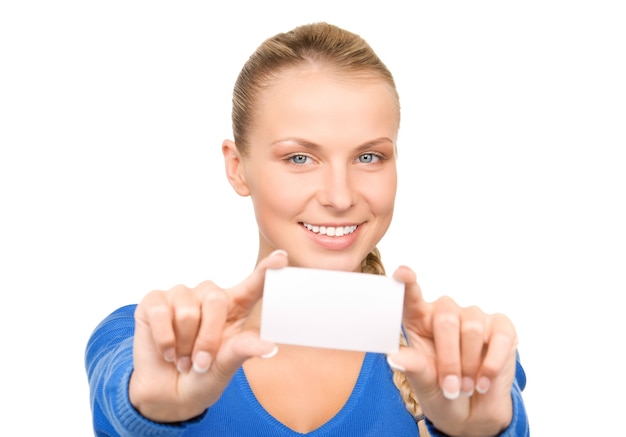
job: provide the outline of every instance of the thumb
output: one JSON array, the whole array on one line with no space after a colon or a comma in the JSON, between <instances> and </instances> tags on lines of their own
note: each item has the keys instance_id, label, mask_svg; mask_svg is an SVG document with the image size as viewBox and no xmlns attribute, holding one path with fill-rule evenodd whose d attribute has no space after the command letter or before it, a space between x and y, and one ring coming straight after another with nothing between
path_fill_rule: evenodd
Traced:
<instances>
[{"instance_id":1,"label":"thumb","mask_svg":"<svg viewBox=\"0 0 626 437\"><path fill-rule=\"evenodd\" d=\"M247 330L235 335L225 342L219 351L210 370L215 373L215 377L226 382L230 381L235 372L239 369L246 360L253 357L270 358L274 356L278 351L277 345L272 342L260 339L257 331Z\"/></svg>"},{"instance_id":2,"label":"thumb","mask_svg":"<svg viewBox=\"0 0 626 437\"><path fill-rule=\"evenodd\" d=\"M389 366L393 369L404 373L413 389L420 398L425 395L430 396L440 393L438 382L436 369L434 365L425 353L417 348L402 346L398 352L386 355Z\"/></svg>"},{"instance_id":3,"label":"thumb","mask_svg":"<svg viewBox=\"0 0 626 437\"><path fill-rule=\"evenodd\" d=\"M240 283L229 290L231 296L235 305L243 308L250 309L261 298L267 269L278 269L287 266L288 262L287 253L283 250L276 250L259 262L251 274Z\"/></svg>"},{"instance_id":4,"label":"thumb","mask_svg":"<svg viewBox=\"0 0 626 437\"><path fill-rule=\"evenodd\" d=\"M192 371L182 374L183 385L179 392L186 394L183 397L201 405L198 411L202 411L217 402L237 371L247 359L253 356L271 356L276 353L277 349L275 345L269 342L260 340L256 332L248 330L233 336L223 343L209 369L205 372Z\"/></svg>"}]
</instances>

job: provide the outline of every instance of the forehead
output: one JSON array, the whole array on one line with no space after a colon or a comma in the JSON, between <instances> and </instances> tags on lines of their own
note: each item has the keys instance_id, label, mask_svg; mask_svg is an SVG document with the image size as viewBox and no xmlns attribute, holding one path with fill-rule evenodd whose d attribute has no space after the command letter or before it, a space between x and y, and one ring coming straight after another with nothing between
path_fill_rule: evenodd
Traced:
<instances>
[{"instance_id":1,"label":"forehead","mask_svg":"<svg viewBox=\"0 0 626 437\"><path fill-rule=\"evenodd\" d=\"M308 112L312 115L323 116L325 110L353 111L375 105L379 111L394 117L399 123L399 103L395 89L383 78L372 73L339 71L329 67L314 65L308 65L284 70L265 83L256 103L257 113L254 118L261 119L266 115L283 109L291 113Z\"/></svg>"},{"instance_id":2,"label":"forehead","mask_svg":"<svg viewBox=\"0 0 626 437\"><path fill-rule=\"evenodd\" d=\"M308 68L287 70L275 78L263 90L258 99L250 132L252 143L269 144L285 138L300 138L318 144L351 146L368 142L378 138L388 138L395 143L399 121L399 107L395 90L384 80L378 77L339 73L325 69Z\"/></svg>"}]
</instances>

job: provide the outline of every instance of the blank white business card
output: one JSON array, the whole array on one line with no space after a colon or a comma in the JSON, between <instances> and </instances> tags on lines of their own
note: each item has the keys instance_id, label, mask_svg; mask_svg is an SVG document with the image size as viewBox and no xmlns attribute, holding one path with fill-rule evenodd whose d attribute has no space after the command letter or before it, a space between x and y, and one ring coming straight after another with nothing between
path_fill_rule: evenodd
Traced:
<instances>
[{"instance_id":1,"label":"blank white business card","mask_svg":"<svg viewBox=\"0 0 626 437\"><path fill-rule=\"evenodd\" d=\"M386 276L369 274L293 267L286 267L279 269L268 269L266 273L262 306L262 316L260 334L261 338L277 343L368 352L395 353L399 348L404 292L404 284Z\"/></svg>"}]
</instances>

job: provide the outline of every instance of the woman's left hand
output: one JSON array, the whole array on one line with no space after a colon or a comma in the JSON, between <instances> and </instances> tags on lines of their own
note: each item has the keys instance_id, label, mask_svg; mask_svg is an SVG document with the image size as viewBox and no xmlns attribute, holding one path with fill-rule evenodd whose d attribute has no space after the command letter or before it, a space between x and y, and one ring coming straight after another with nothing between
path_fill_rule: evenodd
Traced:
<instances>
[{"instance_id":1,"label":"woman's left hand","mask_svg":"<svg viewBox=\"0 0 626 437\"><path fill-rule=\"evenodd\" d=\"M477 307L461 307L449 297L442 297L431 303L424 300L414 272L403 265L394 272L394 278L405 283L405 295L403 315L403 324L408 340L409 347L402 347L399 352L388 356L391 367L403 370L417 397L423 412L438 430L451 436L489 436L498 434L507 427L512 419L512 407L511 390L516 368L517 333L512 323L506 316L499 314L487 314Z\"/></svg>"}]
</instances>

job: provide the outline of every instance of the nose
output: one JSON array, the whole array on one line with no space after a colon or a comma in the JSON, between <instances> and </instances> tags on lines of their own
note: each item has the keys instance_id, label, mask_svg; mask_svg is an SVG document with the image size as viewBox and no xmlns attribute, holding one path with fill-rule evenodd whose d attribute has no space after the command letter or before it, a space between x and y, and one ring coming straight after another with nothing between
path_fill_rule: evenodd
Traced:
<instances>
[{"instance_id":1,"label":"nose","mask_svg":"<svg viewBox=\"0 0 626 437\"><path fill-rule=\"evenodd\" d=\"M356 203L357 194L354 188L349 169L342 166L329 166L324 173L324 179L319 191L318 200L323 206L334 209L338 211L346 211Z\"/></svg>"}]
</instances>

